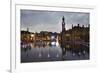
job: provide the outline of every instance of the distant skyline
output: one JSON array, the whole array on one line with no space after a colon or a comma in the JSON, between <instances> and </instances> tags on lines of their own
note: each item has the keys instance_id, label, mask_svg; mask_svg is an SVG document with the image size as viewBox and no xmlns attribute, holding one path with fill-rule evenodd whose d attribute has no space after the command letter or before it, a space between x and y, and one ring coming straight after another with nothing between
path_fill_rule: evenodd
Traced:
<instances>
[{"instance_id":1,"label":"distant skyline","mask_svg":"<svg viewBox=\"0 0 100 73\"><path fill-rule=\"evenodd\" d=\"M65 18L65 22L66 26L65 24L66 30L72 28L72 23L74 27L75 26L77 26L75 25L80 24L80 26L84 25L85 27L88 26L89 23L90 25L89 20L90 18L89 13L84 13L80 12L82 13L78 12L68 12L54 11L46 11L32 10L21 10L21 23L20 21L21 26L21 30L27 30L28 27L29 29L29 31L32 32L48 31L53 32L61 32L62 28L62 19L63 15Z\"/></svg>"}]
</instances>

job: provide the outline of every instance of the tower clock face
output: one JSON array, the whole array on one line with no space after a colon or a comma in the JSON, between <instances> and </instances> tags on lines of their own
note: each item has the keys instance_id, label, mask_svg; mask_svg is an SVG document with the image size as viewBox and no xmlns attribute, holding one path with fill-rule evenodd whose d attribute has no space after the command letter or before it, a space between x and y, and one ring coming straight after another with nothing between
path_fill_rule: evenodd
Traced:
<instances>
[{"instance_id":1,"label":"tower clock face","mask_svg":"<svg viewBox=\"0 0 100 73\"><path fill-rule=\"evenodd\" d=\"M65 27L65 23L63 21L62 23L62 27L64 28Z\"/></svg>"}]
</instances>

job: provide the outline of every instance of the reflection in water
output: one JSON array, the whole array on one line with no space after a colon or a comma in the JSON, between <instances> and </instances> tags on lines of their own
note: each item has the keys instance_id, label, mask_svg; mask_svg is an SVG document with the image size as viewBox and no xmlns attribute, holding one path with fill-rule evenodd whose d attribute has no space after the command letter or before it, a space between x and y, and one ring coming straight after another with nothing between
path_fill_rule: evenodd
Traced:
<instances>
[{"instance_id":1,"label":"reflection in water","mask_svg":"<svg viewBox=\"0 0 100 73\"><path fill-rule=\"evenodd\" d=\"M64 45L65 47L56 41L55 42L53 41L35 41L37 42L27 43L29 44L25 43L21 43L21 62L35 62L50 61L55 61L70 60L82 60L89 59L89 46L85 46L85 45L78 43L74 43L76 42L72 43L66 42L66 45Z\"/></svg>"}]
</instances>

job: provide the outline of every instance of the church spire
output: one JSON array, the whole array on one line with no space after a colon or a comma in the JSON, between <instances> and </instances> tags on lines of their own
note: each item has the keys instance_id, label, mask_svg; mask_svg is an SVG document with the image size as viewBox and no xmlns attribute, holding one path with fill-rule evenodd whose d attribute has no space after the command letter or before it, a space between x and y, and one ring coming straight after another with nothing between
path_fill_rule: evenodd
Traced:
<instances>
[{"instance_id":1,"label":"church spire","mask_svg":"<svg viewBox=\"0 0 100 73\"><path fill-rule=\"evenodd\" d=\"M27 32L29 32L29 28L27 26Z\"/></svg>"},{"instance_id":2,"label":"church spire","mask_svg":"<svg viewBox=\"0 0 100 73\"><path fill-rule=\"evenodd\" d=\"M73 23L72 25L72 30L73 28Z\"/></svg>"}]
</instances>

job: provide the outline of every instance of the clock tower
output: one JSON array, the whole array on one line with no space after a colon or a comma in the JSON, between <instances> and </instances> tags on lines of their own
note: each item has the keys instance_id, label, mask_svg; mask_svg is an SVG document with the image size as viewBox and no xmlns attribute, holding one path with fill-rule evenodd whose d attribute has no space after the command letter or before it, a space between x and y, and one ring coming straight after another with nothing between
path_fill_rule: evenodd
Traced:
<instances>
[{"instance_id":1,"label":"clock tower","mask_svg":"<svg viewBox=\"0 0 100 73\"><path fill-rule=\"evenodd\" d=\"M66 30L65 27L65 19L63 15L62 22L62 32Z\"/></svg>"}]
</instances>

